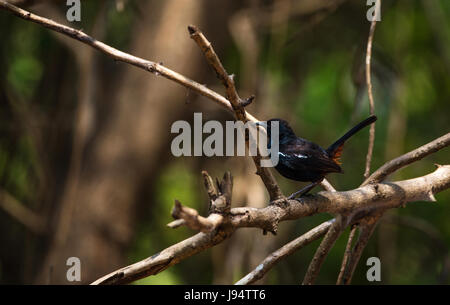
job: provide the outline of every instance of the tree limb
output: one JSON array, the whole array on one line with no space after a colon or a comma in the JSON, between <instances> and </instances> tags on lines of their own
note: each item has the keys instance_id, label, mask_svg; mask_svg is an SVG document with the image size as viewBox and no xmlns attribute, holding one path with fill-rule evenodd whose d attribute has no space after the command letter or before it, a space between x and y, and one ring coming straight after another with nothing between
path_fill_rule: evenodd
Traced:
<instances>
[{"instance_id":1,"label":"tree limb","mask_svg":"<svg viewBox=\"0 0 450 305\"><path fill-rule=\"evenodd\" d=\"M375 109L372 89L371 74L371 63L372 45L374 33L377 21L376 15L373 19L369 31L369 36L367 44L366 55L366 79L369 101L370 115L375 115ZM370 125L369 134L369 141L368 150L366 158L366 164L364 176L366 179L370 174L370 169L373 152L375 136L375 123ZM375 12L379 12L381 4L381 0L377 0L375 6L376 4Z\"/></svg>"},{"instance_id":2,"label":"tree limb","mask_svg":"<svg viewBox=\"0 0 450 305\"><path fill-rule=\"evenodd\" d=\"M61 24L49 19L31 13L15 6L3 0L0 0L0 8L4 9L23 19L36 23L54 31L70 37L90 46L96 49L115 60L130 64L159 76L161 76L178 83L201 95L211 99L234 114L232 104L224 97L203 85L196 82L188 78L183 75L165 67L161 64L134 56L116 49L102 42L97 40L81 31ZM260 121L250 114L246 113L247 119L254 122Z\"/></svg>"},{"instance_id":3,"label":"tree limb","mask_svg":"<svg viewBox=\"0 0 450 305\"><path fill-rule=\"evenodd\" d=\"M437 168L433 173L420 177L396 182L368 185L346 192L321 192L316 195L304 197L301 201L289 200L284 203L283 207L273 204L264 208L255 208L243 207L231 209L229 222L221 226L218 230L208 233L199 233L194 236L172 246L153 256L134 264L111 273L97 280L92 284L125 284L150 275L154 275L179 262L193 255L209 248L221 242L232 235L236 229L246 227L255 227L270 230L275 230L280 221L292 220L311 215L324 212L333 214L346 213L361 208L383 209L400 207L409 202L425 200L432 200L434 194L450 188L450 165L444 165ZM354 219L358 218L357 214Z\"/></svg>"},{"instance_id":4,"label":"tree limb","mask_svg":"<svg viewBox=\"0 0 450 305\"><path fill-rule=\"evenodd\" d=\"M437 151L450 145L450 133L448 133L430 142L429 143L409 152L386 163L378 169L363 182L362 186L369 184L382 181L386 179L386 177L393 173L399 169L423 158Z\"/></svg>"},{"instance_id":5,"label":"tree limb","mask_svg":"<svg viewBox=\"0 0 450 305\"><path fill-rule=\"evenodd\" d=\"M245 123L246 123L248 119L244 107L248 102L241 100L237 92L234 81L234 76L228 74L214 50L211 44L197 27L191 25L187 27L191 37L196 42L204 54L209 64L215 72L216 75L223 84L226 89L226 95L231 104L235 114L236 119ZM272 201L284 198L284 196L270 170L266 167L262 167L260 163L261 157L258 155L252 157L257 170L257 173L261 178L269 194L271 202ZM254 99L254 97L249 99L250 101ZM248 145L247 136L246 141Z\"/></svg>"},{"instance_id":6,"label":"tree limb","mask_svg":"<svg viewBox=\"0 0 450 305\"><path fill-rule=\"evenodd\" d=\"M268 256L251 272L234 284L237 285L247 285L253 283L261 278L278 263L283 259L290 255L299 250L310 243L316 240L328 232L329 228L331 227L335 220L334 218L319 225L292 241L285 245Z\"/></svg>"},{"instance_id":7,"label":"tree limb","mask_svg":"<svg viewBox=\"0 0 450 305\"><path fill-rule=\"evenodd\" d=\"M378 223L378 221L382 215L380 212L380 215L376 216L370 223L364 224L360 226L360 234L354 248L351 252L350 257L349 255L348 265L344 267L344 271L342 272L342 276L341 283L348 285L350 283L357 265L364 249L366 246L370 238L373 233L375 228Z\"/></svg>"},{"instance_id":8,"label":"tree limb","mask_svg":"<svg viewBox=\"0 0 450 305\"><path fill-rule=\"evenodd\" d=\"M337 283L335 284L339 285L342 284L343 280L344 273L347 267L350 257L352 253L352 246L355 235L358 227L354 225L351 229L348 239L341 266L340 272L338 276Z\"/></svg>"},{"instance_id":9,"label":"tree limb","mask_svg":"<svg viewBox=\"0 0 450 305\"><path fill-rule=\"evenodd\" d=\"M313 258L307 270L306 274L302 283L304 285L312 285L317 277L319 273L321 267L326 257L340 235L342 231L345 226L346 221L342 215L338 215L326 234L324 238L321 243L317 249Z\"/></svg>"}]
</instances>

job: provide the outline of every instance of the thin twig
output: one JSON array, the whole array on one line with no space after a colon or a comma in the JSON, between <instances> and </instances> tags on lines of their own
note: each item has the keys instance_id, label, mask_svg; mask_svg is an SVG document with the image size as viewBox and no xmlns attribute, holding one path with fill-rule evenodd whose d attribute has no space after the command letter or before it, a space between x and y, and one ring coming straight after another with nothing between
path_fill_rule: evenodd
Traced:
<instances>
[{"instance_id":1,"label":"thin twig","mask_svg":"<svg viewBox=\"0 0 450 305\"><path fill-rule=\"evenodd\" d=\"M341 266L339 275L338 276L337 282L336 284L338 285L342 284L343 277L351 255L352 251L352 246L355 235L358 227L354 225L351 229L348 239Z\"/></svg>"},{"instance_id":2,"label":"thin twig","mask_svg":"<svg viewBox=\"0 0 450 305\"><path fill-rule=\"evenodd\" d=\"M344 216L338 215L323 239L321 243L317 249L313 258L308 268L305 276L302 283L304 285L312 285L315 281L319 273L321 267L330 250L331 250L342 231L346 221Z\"/></svg>"},{"instance_id":3,"label":"thin twig","mask_svg":"<svg viewBox=\"0 0 450 305\"><path fill-rule=\"evenodd\" d=\"M363 251L375 229L382 214L374 218L371 223L365 224L360 226L360 234L357 241L355 246L351 253L348 263L342 276L342 283L347 285L350 284L352 278L357 265L359 261Z\"/></svg>"},{"instance_id":4,"label":"thin twig","mask_svg":"<svg viewBox=\"0 0 450 305\"><path fill-rule=\"evenodd\" d=\"M437 151L450 145L450 133L448 133L420 147L398 157L386 163L378 169L369 177L365 180L362 186L373 183L384 181L386 177L403 167L419 160Z\"/></svg>"},{"instance_id":5,"label":"thin twig","mask_svg":"<svg viewBox=\"0 0 450 305\"><path fill-rule=\"evenodd\" d=\"M316 240L322 236L328 231L335 219L330 220L325 222L305 233L299 237L285 245L268 256L252 271L244 277L234 284L237 285L248 285L260 279L278 263L282 260L288 256L301 249L305 246Z\"/></svg>"},{"instance_id":6,"label":"thin twig","mask_svg":"<svg viewBox=\"0 0 450 305\"><path fill-rule=\"evenodd\" d=\"M377 21L375 17L371 23L368 40L366 54L366 78L370 110L370 114L373 115L375 114L375 109L372 89L371 74L371 61L372 45L374 33ZM366 164L364 176L365 178L369 177L374 145L375 135L375 123L371 124L369 132L369 143L368 150L366 158ZM381 0L377 0L376 7L375 11L378 12L380 8L381 4Z\"/></svg>"}]
</instances>

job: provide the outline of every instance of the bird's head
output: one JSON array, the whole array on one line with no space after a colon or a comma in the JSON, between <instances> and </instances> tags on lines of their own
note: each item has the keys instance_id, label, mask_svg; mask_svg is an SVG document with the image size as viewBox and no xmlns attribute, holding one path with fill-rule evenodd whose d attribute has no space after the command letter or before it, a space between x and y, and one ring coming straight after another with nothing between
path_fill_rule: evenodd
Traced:
<instances>
[{"instance_id":1,"label":"bird's head","mask_svg":"<svg viewBox=\"0 0 450 305\"><path fill-rule=\"evenodd\" d=\"M265 127L267 131L267 135L269 139L271 138L272 130L272 123L278 123L279 139L279 143L282 144L292 139L295 139L296 137L295 133L289 125L288 122L282 119L276 118L272 118L274 119L271 119L266 122L258 122L257 125L263 126Z\"/></svg>"}]
</instances>

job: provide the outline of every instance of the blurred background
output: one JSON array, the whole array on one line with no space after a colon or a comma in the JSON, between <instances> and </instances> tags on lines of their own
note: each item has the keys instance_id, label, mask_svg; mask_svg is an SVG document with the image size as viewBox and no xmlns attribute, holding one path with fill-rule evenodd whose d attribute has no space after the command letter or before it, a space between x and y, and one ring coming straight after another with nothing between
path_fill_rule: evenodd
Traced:
<instances>
[{"instance_id":1,"label":"blurred background","mask_svg":"<svg viewBox=\"0 0 450 305\"><path fill-rule=\"evenodd\" d=\"M80 257L82 283L88 283L109 272L147 257L196 233L186 228L168 229L174 199L205 214L209 203L200 172L205 169L215 178L230 170L234 177L233 206L266 206L268 196L249 157L175 157L170 153L171 125L176 120L193 121L193 112L203 112L203 120L233 120L231 114L211 101L173 82L123 63L119 63L85 45L0 10L0 284L66 284L67 257ZM224 95L224 90L186 30L188 24L196 24L212 43L228 72L234 74L241 97L257 96L247 110L263 121L278 116L289 121L299 135L323 146L329 145L354 123L368 116L368 101L365 84L365 52L370 24L366 18L366 1L354 0L249 0L245 1L203 0L122 0L82 1L81 22L67 23L65 1L36 0L32 1L12 1L33 12L79 29L116 48L164 65ZM373 169L450 131L450 2L443 0L384 0L380 20L375 31L372 58L372 77L377 118ZM367 257L378 256L382 265L381 284L450 284L450 191L437 194L437 203L419 202L386 213L364 252L354 277L353 284L366 284ZM333 215L322 214L280 224L278 236L264 235L257 229L241 229L220 245L187 259L155 276L140 280L135 284L232 284L253 269L270 253ZM339 191L355 188L362 182L368 141L368 128L347 143L342 159L345 175L328 175L328 179ZM316 241L281 262L259 284L299 284L320 241ZM417 177L433 172L435 163L449 164L449 149L444 149L398 172L389 179L397 180ZM317 279L317 284L334 284L337 278L348 234L348 228L328 256ZM286 195L299 189L302 184L291 182L274 173Z\"/></svg>"}]
</instances>

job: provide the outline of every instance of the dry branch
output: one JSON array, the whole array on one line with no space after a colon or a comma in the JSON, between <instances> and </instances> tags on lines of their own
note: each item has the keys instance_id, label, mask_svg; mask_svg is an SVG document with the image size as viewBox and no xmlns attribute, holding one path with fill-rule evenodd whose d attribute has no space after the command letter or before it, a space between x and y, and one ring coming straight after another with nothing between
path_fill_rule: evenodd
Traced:
<instances>
[{"instance_id":1,"label":"dry branch","mask_svg":"<svg viewBox=\"0 0 450 305\"><path fill-rule=\"evenodd\" d=\"M366 79L369 101L370 115L375 115L375 107L374 103L372 86L371 75L371 59L373 38L377 20L375 15L370 26L368 42L367 41L366 58L365 62L366 64ZM373 152L375 137L375 123L370 125L369 134L369 141L368 150L366 158L366 164L364 176L365 178L369 177L370 173L370 169ZM375 11L378 12L380 8L381 4L381 0L377 0L375 5L376 5Z\"/></svg>"},{"instance_id":2,"label":"dry branch","mask_svg":"<svg viewBox=\"0 0 450 305\"><path fill-rule=\"evenodd\" d=\"M235 114L236 119L245 123L247 122L248 118L245 111L244 106L249 104L255 97L251 97L246 101L241 100L237 92L234 81L234 76L228 74L222 64L219 58L215 52L211 44L197 27L191 25L187 27L191 37L195 41L205 55L208 63L215 72L217 76L226 89L226 93L227 97L230 102ZM252 156L254 163L257 169L257 173L261 178L269 194L271 202L272 201L284 198L284 197L274 177L269 169L260 165L261 157L258 155L256 156ZM248 145L248 140L246 136L246 141Z\"/></svg>"},{"instance_id":3,"label":"dry branch","mask_svg":"<svg viewBox=\"0 0 450 305\"><path fill-rule=\"evenodd\" d=\"M386 163L378 169L369 177L366 180L363 184L363 186L372 183L383 181L387 178L386 177L403 167L419 160L437 151L450 145L450 133L448 133L434 140L429 143L409 152Z\"/></svg>"},{"instance_id":4,"label":"dry branch","mask_svg":"<svg viewBox=\"0 0 450 305\"><path fill-rule=\"evenodd\" d=\"M178 227L181 225L185 225L191 229L207 233L212 231L218 227L223 221L223 216L219 214L214 213L209 215L207 218L200 216L198 212L194 209L188 207L182 206L178 200L175 200L175 204L172 212L172 216L177 220L168 224L169 227L174 228ZM178 220L184 220L182 222Z\"/></svg>"},{"instance_id":5,"label":"dry branch","mask_svg":"<svg viewBox=\"0 0 450 305\"><path fill-rule=\"evenodd\" d=\"M3 0L0 0L0 8L4 9L11 12L21 18L33 22L57 32L79 41L96 49L115 60L130 64L152 73L157 76L161 76L178 83L203 96L209 98L228 110L234 113L231 103L224 97L203 85L196 82L170 69L165 67L161 64L134 56L116 49L102 42L97 40L81 31L61 24L47 18L42 17L17 7ZM246 112L247 119L255 122L259 120Z\"/></svg>"},{"instance_id":6,"label":"dry branch","mask_svg":"<svg viewBox=\"0 0 450 305\"><path fill-rule=\"evenodd\" d=\"M321 267L326 257L340 235L345 225L346 220L344 219L345 217L338 215L326 234L315 253L315 254L307 270L306 274L302 283L304 285L312 285L316 279L319 273Z\"/></svg>"},{"instance_id":7,"label":"dry branch","mask_svg":"<svg viewBox=\"0 0 450 305\"><path fill-rule=\"evenodd\" d=\"M349 257L348 264L347 266L344 266L344 271L342 272L341 283L346 284L350 284L353 275L362 253L370 238L373 233L376 226L381 215L379 215L370 223L360 226L360 234L356 243L356 244Z\"/></svg>"},{"instance_id":8,"label":"dry branch","mask_svg":"<svg viewBox=\"0 0 450 305\"><path fill-rule=\"evenodd\" d=\"M341 266L340 272L338 276L337 283L335 284L339 285L342 284L343 280L344 273L347 267L350 257L352 253L352 246L354 238L356 234L357 228L357 226L353 226L351 229L348 239Z\"/></svg>"},{"instance_id":9,"label":"dry branch","mask_svg":"<svg viewBox=\"0 0 450 305\"><path fill-rule=\"evenodd\" d=\"M255 269L240 280L234 284L238 285L247 285L253 283L261 278L278 263L283 259L324 235L329 229L335 220L334 218L319 225L292 241L282 247L265 258L262 263L258 265Z\"/></svg>"},{"instance_id":10,"label":"dry branch","mask_svg":"<svg viewBox=\"0 0 450 305\"><path fill-rule=\"evenodd\" d=\"M324 212L334 214L346 213L359 208L366 208L381 209L401 207L410 202L433 199L431 195L442 191L450 187L450 165L444 165L437 168L434 172L422 177L402 181L369 185L345 192L321 192L316 195L308 196L299 201L295 200L288 200L282 207L275 204L262 208L255 208L243 207L231 209L229 223L210 233L199 233L144 260L111 273L94 282L93 284L125 284L150 275L154 275L179 262L191 256L209 248L221 242L232 235L236 229L246 227L255 227L268 230L275 229L280 221L292 220L311 215ZM358 218L354 216L354 221Z\"/></svg>"}]
</instances>

